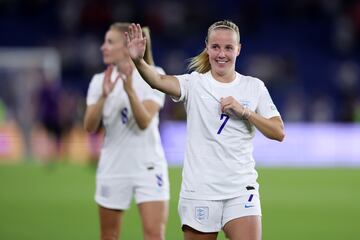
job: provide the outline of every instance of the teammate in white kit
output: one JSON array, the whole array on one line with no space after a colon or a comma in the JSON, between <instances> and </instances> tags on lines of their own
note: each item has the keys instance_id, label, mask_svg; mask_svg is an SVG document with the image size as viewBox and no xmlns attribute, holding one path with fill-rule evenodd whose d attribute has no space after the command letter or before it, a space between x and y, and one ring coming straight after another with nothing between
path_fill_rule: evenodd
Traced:
<instances>
[{"instance_id":1,"label":"teammate in white kit","mask_svg":"<svg viewBox=\"0 0 360 240\"><path fill-rule=\"evenodd\" d=\"M135 197L143 225L144 239L151 240L164 239L168 212L169 188L167 165L160 139L158 127L159 121L159 110L164 105L165 94L151 88L141 77L134 67L128 53L124 32L128 30L129 23L114 23L107 32L101 49L104 63L109 66L104 73L94 75L89 87L87 97L87 107L84 122L85 129L90 132L95 132L102 123L105 129L105 136L96 175L96 188L95 199L99 207L101 239L118 239L124 211L129 208L132 198ZM154 66L150 43L146 46L147 62L155 72L165 73L159 68ZM145 35L149 38L148 29L143 29Z\"/></svg>"},{"instance_id":2,"label":"teammate in white kit","mask_svg":"<svg viewBox=\"0 0 360 240\"><path fill-rule=\"evenodd\" d=\"M216 239L219 231L223 230L229 239L254 240L261 239L261 211L255 163L252 155L253 149L252 141L256 128L268 138L282 141L284 137L284 127L280 116L263 82L256 78L242 75L235 71L235 62L241 47L239 29L232 21L217 21L209 27L206 42L206 46L202 53L192 59L189 66L189 70L196 70L190 74L171 76L159 74L146 63L143 58L146 42L141 33L141 28L139 24L132 24L126 34L130 56L144 80L148 82L150 86L172 96L175 101L180 101L185 104L187 115L187 140L185 157L183 169L183 177L179 203L179 213L184 233L184 239Z\"/></svg>"}]
</instances>

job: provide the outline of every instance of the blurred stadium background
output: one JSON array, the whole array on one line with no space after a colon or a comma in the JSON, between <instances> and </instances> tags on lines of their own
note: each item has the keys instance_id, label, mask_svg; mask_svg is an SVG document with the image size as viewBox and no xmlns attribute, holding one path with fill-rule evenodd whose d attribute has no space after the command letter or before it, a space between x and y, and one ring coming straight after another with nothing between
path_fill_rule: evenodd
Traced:
<instances>
[{"instance_id":1,"label":"blurred stadium background","mask_svg":"<svg viewBox=\"0 0 360 240\"><path fill-rule=\"evenodd\" d=\"M360 107L360 1L352 0L224 0L219 2L178 0L131 1L99 0L0 0L0 189L0 239L97 239L98 233L97 211L93 198L95 166L102 140L101 133L89 135L82 130L82 123L87 88L92 75L104 69L99 49L108 26L115 21L138 22L151 28L155 62L169 74L180 74L186 71L186 60L202 50L208 26L216 20L230 19L240 26L242 49L236 68L240 73L257 77L265 82L285 121L287 136L284 143L277 143L266 140L258 133L255 139L255 152L260 178L264 217L264 239L357 239L360 234L358 217L360 213ZM185 136L185 115L182 105L173 103L168 97L161 115L161 129L163 142L171 170L172 197L167 239L182 239L176 209ZM125 221L128 225L123 234L123 239L141 239L137 209L131 209Z\"/></svg>"}]
</instances>

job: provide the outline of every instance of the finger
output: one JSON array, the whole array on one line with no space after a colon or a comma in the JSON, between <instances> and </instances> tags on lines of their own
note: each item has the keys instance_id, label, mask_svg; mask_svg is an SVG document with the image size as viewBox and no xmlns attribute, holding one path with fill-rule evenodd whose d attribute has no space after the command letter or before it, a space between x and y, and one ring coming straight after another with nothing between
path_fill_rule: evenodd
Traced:
<instances>
[{"instance_id":1,"label":"finger","mask_svg":"<svg viewBox=\"0 0 360 240\"><path fill-rule=\"evenodd\" d=\"M104 77L105 81L109 81L112 71L112 67L110 64L105 71Z\"/></svg>"},{"instance_id":2,"label":"finger","mask_svg":"<svg viewBox=\"0 0 360 240\"><path fill-rule=\"evenodd\" d=\"M114 86L119 79L120 78L122 78L121 74L118 74L117 77L116 76L114 83L113 81Z\"/></svg>"},{"instance_id":3,"label":"finger","mask_svg":"<svg viewBox=\"0 0 360 240\"><path fill-rule=\"evenodd\" d=\"M137 35L136 37L139 39L142 39L143 38L142 34L142 30L140 24L136 24L137 32L136 31Z\"/></svg>"},{"instance_id":4,"label":"finger","mask_svg":"<svg viewBox=\"0 0 360 240\"><path fill-rule=\"evenodd\" d=\"M228 114L230 109L228 106L224 106L222 109L222 112Z\"/></svg>"},{"instance_id":5,"label":"finger","mask_svg":"<svg viewBox=\"0 0 360 240\"><path fill-rule=\"evenodd\" d=\"M131 35L131 38L134 39L136 38L136 26L133 22L131 25L131 33L130 31Z\"/></svg>"},{"instance_id":6,"label":"finger","mask_svg":"<svg viewBox=\"0 0 360 240\"><path fill-rule=\"evenodd\" d=\"M225 112L225 106L226 106L223 102L219 105L221 105L221 112Z\"/></svg>"},{"instance_id":7,"label":"finger","mask_svg":"<svg viewBox=\"0 0 360 240\"><path fill-rule=\"evenodd\" d=\"M108 65L105 71L105 74L108 75L111 70L111 65Z\"/></svg>"},{"instance_id":8,"label":"finger","mask_svg":"<svg viewBox=\"0 0 360 240\"><path fill-rule=\"evenodd\" d=\"M221 98L220 102L222 105L223 106L228 105L230 102L228 98Z\"/></svg>"},{"instance_id":9,"label":"finger","mask_svg":"<svg viewBox=\"0 0 360 240\"><path fill-rule=\"evenodd\" d=\"M132 39L133 41L133 24L130 24L128 28L128 35L131 41Z\"/></svg>"},{"instance_id":10,"label":"finger","mask_svg":"<svg viewBox=\"0 0 360 240\"><path fill-rule=\"evenodd\" d=\"M124 33L127 44L131 43L130 42L130 37L128 32L126 32Z\"/></svg>"},{"instance_id":11,"label":"finger","mask_svg":"<svg viewBox=\"0 0 360 240\"><path fill-rule=\"evenodd\" d=\"M231 109L233 109L233 105L232 102L230 102L226 101L228 102L223 102L222 105L222 111L226 113L227 112Z\"/></svg>"}]
</instances>

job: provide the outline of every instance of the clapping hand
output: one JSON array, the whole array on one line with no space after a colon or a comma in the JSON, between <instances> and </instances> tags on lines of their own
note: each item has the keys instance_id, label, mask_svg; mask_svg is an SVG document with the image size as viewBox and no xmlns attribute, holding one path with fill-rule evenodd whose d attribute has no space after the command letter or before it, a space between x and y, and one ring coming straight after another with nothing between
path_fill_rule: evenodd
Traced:
<instances>
[{"instance_id":1,"label":"clapping hand","mask_svg":"<svg viewBox=\"0 0 360 240\"><path fill-rule=\"evenodd\" d=\"M112 73L114 66L115 65L109 65L106 70L104 75L103 86L103 96L106 97L111 93L114 88L114 87L120 76L117 76L114 82L113 80L112 82L111 77Z\"/></svg>"},{"instance_id":2,"label":"clapping hand","mask_svg":"<svg viewBox=\"0 0 360 240\"><path fill-rule=\"evenodd\" d=\"M120 64L121 77L123 81L124 90L129 94L132 90L133 91L132 81L133 65L131 61L126 61L128 62L122 62L124 63Z\"/></svg>"}]
</instances>

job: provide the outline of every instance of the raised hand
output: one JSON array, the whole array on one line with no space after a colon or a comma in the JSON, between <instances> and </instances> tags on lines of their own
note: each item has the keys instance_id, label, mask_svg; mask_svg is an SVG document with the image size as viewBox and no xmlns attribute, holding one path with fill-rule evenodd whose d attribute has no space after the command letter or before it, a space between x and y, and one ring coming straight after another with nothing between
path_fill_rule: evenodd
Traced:
<instances>
[{"instance_id":1,"label":"raised hand","mask_svg":"<svg viewBox=\"0 0 360 240\"><path fill-rule=\"evenodd\" d=\"M115 80L116 81L112 81L111 79L111 75L114 67L113 65L109 65L106 70L104 75L103 86L103 96L106 97L111 93L114 88L114 87L120 76L117 76Z\"/></svg>"},{"instance_id":2,"label":"raised hand","mask_svg":"<svg viewBox=\"0 0 360 240\"><path fill-rule=\"evenodd\" d=\"M142 30L140 24L136 24L132 23L129 27L129 31L125 33L125 36L127 40L127 45L129 52L129 54L131 58L135 63L139 61L144 57L146 46L146 39L142 34Z\"/></svg>"}]
</instances>

